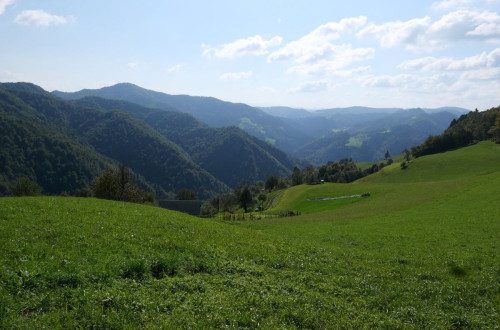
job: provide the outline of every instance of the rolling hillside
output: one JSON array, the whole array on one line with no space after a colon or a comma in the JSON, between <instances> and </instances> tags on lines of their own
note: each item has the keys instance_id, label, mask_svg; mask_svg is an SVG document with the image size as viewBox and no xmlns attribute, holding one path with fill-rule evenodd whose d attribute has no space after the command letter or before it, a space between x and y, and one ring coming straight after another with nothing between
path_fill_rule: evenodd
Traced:
<instances>
[{"instance_id":1,"label":"rolling hillside","mask_svg":"<svg viewBox=\"0 0 500 330\"><path fill-rule=\"evenodd\" d=\"M118 327L277 328L351 328L374 327L403 328L495 328L500 321L499 305L500 289L499 268L500 215L497 197L500 183L500 145L485 142L467 148L415 159L405 171L395 165L355 183L295 187L284 192L276 209L293 207L304 211L299 217L238 222L201 219L153 207L91 199L45 197L33 198L0 198L0 240L3 252L0 256L0 328L27 327L89 327L112 328ZM371 197L328 201L305 202L304 198L351 194L370 191Z\"/></svg>"},{"instance_id":2,"label":"rolling hillside","mask_svg":"<svg viewBox=\"0 0 500 330\"><path fill-rule=\"evenodd\" d=\"M397 162L372 175L360 179L350 184L327 183L320 185L302 185L293 187L284 191L276 207L270 212L291 209L306 212L315 212L339 208L335 211L341 218L353 216L350 212L356 214L372 214L378 212L384 213L408 208L436 198L440 195L458 189L463 190L465 195L469 184L473 184L476 180L485 178L489 175L496 176L500 170L500 145L489 142L482 142L476 145L436 155L421 157L412 161L406 170L402 170ZM320 201L306 201L308 199L359 195L368 192L372 195L367 198L355 198L342 200Z\"/></svg>"}]
</instances>

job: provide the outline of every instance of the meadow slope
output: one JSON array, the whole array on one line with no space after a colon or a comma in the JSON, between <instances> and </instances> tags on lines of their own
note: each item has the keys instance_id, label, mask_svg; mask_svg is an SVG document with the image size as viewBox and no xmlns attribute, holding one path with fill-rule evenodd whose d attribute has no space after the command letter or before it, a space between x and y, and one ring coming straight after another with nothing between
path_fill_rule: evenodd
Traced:
<instances>
[{"instance_id":1,"label":"meadow slope","mask_svg":"<svg viewBox=\"0 0 500 330\"><path fill-rule=\"evenodd\" d=\"M198 218L152 207L91 199L51 197L0 199L0 327L85 327L132 328L139 327L344 328L379 327L402 328L496 328L500 322L500 208L498 201L500 182L500 145L482 143L471 147L414 160L405 171L396 164L372 176L351 184L331 184L293 187L283 193L273 212L286 209L302 210L302 216L258 221L232 222ZM370 197L307 202L308 198L352 195L370 191Z\"/></svg>"}]
</instances>

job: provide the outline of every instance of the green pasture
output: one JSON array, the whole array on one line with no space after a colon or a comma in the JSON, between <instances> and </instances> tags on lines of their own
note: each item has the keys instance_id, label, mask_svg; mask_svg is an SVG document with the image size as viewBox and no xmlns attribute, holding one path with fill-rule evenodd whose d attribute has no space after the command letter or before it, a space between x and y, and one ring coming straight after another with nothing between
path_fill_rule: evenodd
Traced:
<instances>
[{"instance_id":1,"label":"green pasture","mask_svg":"<svg viewBox=\"0 0 500 330\"><path fill-rule=\"evenodd\" d=\"M373 328L448 329L453 328L496 329L500 319L500 145L482 143L471 147L413 160L405 171L395 164L372 176L350 184L329 184L293 187L277 195L277 203L270 213L286 210L301 210L301 216L250 221L226 221L198 218L154 207L85 198L50 197L0 198L0 328L265 328L269 329L318 328ZM305 201L310 198L354 195L369 192L369 197L324 201Z\"/></svg>"}]
</instances>

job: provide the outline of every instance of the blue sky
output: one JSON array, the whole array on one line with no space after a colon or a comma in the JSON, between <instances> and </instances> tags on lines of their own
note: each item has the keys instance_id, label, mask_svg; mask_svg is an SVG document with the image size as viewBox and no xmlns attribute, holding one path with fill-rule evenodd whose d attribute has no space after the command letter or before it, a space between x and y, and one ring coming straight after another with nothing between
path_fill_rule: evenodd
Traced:
<instances>
[{"instance_id":1,"label":"blue sky","mask_svg":"<svg viewBox=\"0 0 500 330\"><path fill-rule=\"evenodd\" d=\"M0 0L0 81L26 81L35 83L48 90L76 91L85 88L99 88L121 82L130 82L146 88L168 93L207 96L258 106L280 105L310 109L353 106L396 107L427 107L456 106L483 110L500 105L500 0L386 1L283 1L279 0L225 1L146 1L112 0L100 1Z\"/></svg>"}]
</instances>

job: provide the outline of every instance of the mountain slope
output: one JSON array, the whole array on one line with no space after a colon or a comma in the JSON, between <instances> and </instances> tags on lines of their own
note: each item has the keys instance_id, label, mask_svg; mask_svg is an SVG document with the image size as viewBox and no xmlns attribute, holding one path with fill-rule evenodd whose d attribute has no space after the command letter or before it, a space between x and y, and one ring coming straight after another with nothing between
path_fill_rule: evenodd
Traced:
<instances>
[{"instance_id":1,"label":"mountain slope","mask_svg":"<svg viewBox=\"0 0 500 330\"><path fill-rule=\"evenodd\" d=\"M116 162L124 163L136 173L141 175L148 181L157 185L157 193L167 192L174 193L182 188L187 188L197 192L200 198L205 198L217 193L228 191L228 187L193 162L189 156L181 148L158 133L145 123L129 114L117 111L105 112L86 107L79 107L64 101L42 90L27 90L30 85L22 84L2 84L3 94L9 96L4 98L9 105L6 109L9 116L17 116L21 119L33 121L53 132L58 132L70 140L92 147L94 151ZM17 100L20 102L14 103L8 101ZM20 145L21 150L26 146ZM53 175L59 176L59 172Z\"/></svg>"},{"instance_id":2,"label":"mountain slope","mask_svg":"<svg viewBox=\"0 0 500 330\"><path fill-rule=\"evenodd\" d=\"M281 175L288 175L296 164L282 151L246 133L237 127L211 128L188 114L179 112L155 110L124 101L109 100L96 97L85 97L72 102L82 106L92 106L104 110L120 109L134 115L147 123L159 133L184 149L196 163L220 180L231 187L248 182L254 182L266 179L270 174Z\"/></svg>"}]
</instances>

